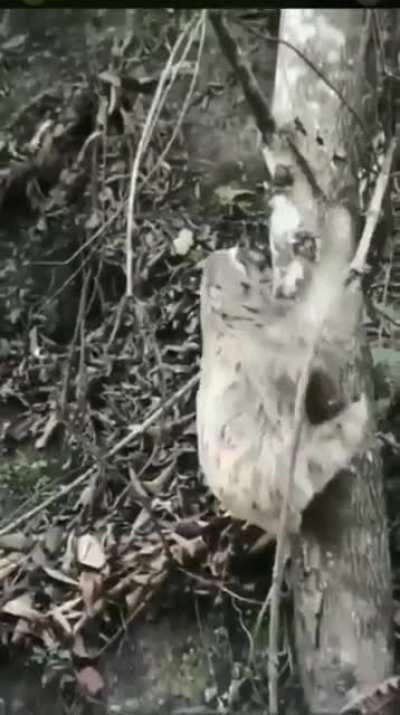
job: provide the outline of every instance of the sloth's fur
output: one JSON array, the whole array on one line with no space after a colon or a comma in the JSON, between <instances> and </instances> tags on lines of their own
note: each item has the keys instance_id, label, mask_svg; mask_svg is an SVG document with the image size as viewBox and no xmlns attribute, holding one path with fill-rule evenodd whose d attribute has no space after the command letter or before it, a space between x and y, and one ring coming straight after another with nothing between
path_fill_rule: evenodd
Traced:
<instances>
[{"instance_id":1,"label":"sloth's fur","mask_svg":"<svg viewBox=\"0 0 400 715\"><path fill-rule=\"evenodd\" d=\"M200 463L209 487L234 517L256 524L272 536L276 536L291 454L294 408L298 379L317 326L323 319L324 331L316 352L315 367L325 371L339 384L346 357L351 353L360 317L361 293L343 285L343 268L348 258L349 246L347 241L339 252L327 251L297 300L277 299L272 296L270 271L260 269L250 260L245 262L236 249L216 251L205 260L201 289L201 314L203 349L200 384L197 399L198 442ZM299 529L302 513L316 493L320 492L339 470L348 466L354 456L364 448L369 419L369 407L363 394L358 400L352 402L345 398L342 411L331 419L315 425L305 418L297 457L293 492L290 496L289 529L293 534Z\"/></svg>"}]
</instances>

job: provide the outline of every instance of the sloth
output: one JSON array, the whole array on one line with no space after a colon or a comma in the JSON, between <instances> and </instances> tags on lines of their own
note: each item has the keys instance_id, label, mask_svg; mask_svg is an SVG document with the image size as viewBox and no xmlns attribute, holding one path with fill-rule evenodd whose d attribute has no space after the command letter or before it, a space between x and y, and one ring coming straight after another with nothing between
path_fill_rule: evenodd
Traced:
<instances>
[{"instance_id":1,"label":"sloth","mask_svg":"<svg viewBox=\"0 0 400 715\"><path fill-rule=\"evenodd\" d=\"M290 533L299 532L303 512L317 493L321 492L338 471L350 467L352 459L366 448L370 412L366 395L353 400L342 394L340 385L347 358L354 348L362 303L361 291L354 281L347 284L343 283L343 268L349 256L349 239L322 254L320 262L307 273L305 282L291 300L274 295L272 271L242 247L215 251L205 260L200 293L202 352L200 380L197 398L197 424L199 460L207 485L232 516L260 527L271 537L276 537L290 465L294 420L294 408L299 377L315 333L315 326L324 310L324 327L319 339L305 397L305 414L296 461L293 488L289 498L288 527ZM344 232L349 227L340 212L336 216L336 224ZM331 214L326 220L325 233L330 237Z\"/></svg>"}]
</instances>

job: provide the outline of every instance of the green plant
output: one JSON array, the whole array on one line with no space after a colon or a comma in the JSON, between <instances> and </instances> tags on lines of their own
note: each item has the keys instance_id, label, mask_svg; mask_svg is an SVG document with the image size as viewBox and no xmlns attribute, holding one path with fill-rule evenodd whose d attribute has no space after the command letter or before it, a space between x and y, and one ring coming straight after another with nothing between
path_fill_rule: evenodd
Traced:
<instances>
[{"instance_id":1,"label":"green plant","mask_svg":"<svg viewBox=\"0 0 400 715\"><path fill-rule=\"evenodd\" d=\"M0 486L5 487L11 491L16 495L26 495L28 491L32 496L42 494L52 486L52 480L47 472L49 467L47 459L41 458L30 461L26 458L18 459L19 458L0 463Z\"/></svg>"},{"instance_id":2,"label":"green plant","mask_svg":"<svg viewBox=\"0 0 400 715\"><path fill-rule=\"evenodd\" d=\"M73 669L71 653L67 649L56 647L52 649L46 649L35 645L32 650L31 661L41 667L42 671L42 678L41 676L42 687L46 687L57 678L57 679L66 674L70 674Z\"/></svg>"}]
</instances>

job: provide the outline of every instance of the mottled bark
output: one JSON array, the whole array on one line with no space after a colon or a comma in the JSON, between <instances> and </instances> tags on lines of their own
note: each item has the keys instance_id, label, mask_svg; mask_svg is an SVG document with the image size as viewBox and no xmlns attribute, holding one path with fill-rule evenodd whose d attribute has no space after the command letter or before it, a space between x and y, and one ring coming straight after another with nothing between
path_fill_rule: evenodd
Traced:
<instances>
[{"instance_id":1,"label":"mottled bark","mask_svg":"<svg viewBox=\"0 0 400 715\"><path fill-rule=\"evenodd\" d=\"M391 612L391 584L388 539L382 483L381 463L371 427L370 448L354 466L354 470L339 474L307 510L301 534L294 546L293 571L294 580L296 651L307 703L313 713L337 713L345 703L350 692L378 682L392 673ZM361 108L366 85L362 67L356 61L363 58L363 34L364 10L307 10L282 11L281 37L302 51L341 93L340 98L304 60L287 46L279 47L273 113L279 125L289 127L274 148L268 160L291 166L295 179L291 196L302 213L306 227L317 232L325 197L329 201L346 201L356 218L358 206L356 172L367 158L368 134L372 126L364 126ZM369 386L370 360L361 327L354 344L343 358L343 378L346 394L356 394Z\"/></svg>"}]
</instances>

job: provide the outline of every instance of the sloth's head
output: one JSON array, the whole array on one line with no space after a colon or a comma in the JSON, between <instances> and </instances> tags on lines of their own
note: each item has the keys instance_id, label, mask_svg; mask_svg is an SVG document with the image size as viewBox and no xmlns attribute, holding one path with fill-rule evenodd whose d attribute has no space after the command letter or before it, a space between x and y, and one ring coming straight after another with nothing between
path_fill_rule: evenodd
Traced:
<instances>
[{"instance_id":1,"label":"sloth's head","mask_svg":"<svg viewBox=\"0 0 400 715\"><path fill-rule=\"evenodd\" d=\"M201 291L201 302L203 325L205 320L216 320L220 318L224 321L234 321L235 325L264 321L270 312L272 278L270 269L261 262L251 251L237 247L229 249L216 251L209 255L204 264Z\"/></svg>"},{"instance_id":2,"label":"sloth's head","mask_svg":"<svg viewBox=\"0 0 400 715\"><path fill-rule=\"evenodd\" d=\"M353 250L352 218L346 209L337 207L327 211L321 230L321 236L315 237L307 231L299 229L290 235L290 248L288 261L278 266L280 289L277 293L274 272L269 263L269 249L239 246L214 252L205 260L201 287L201 312L203 336L206 341L221 330L240 335L249 331L264 329L262 339L285 343L285 332L295 335L300 334L305 341L312 340L312 335L322 324L329 323L339 337L346 341L359 318L361 303L361 291L354 285L344 284Z\"/></svg>"}]
</instances>

